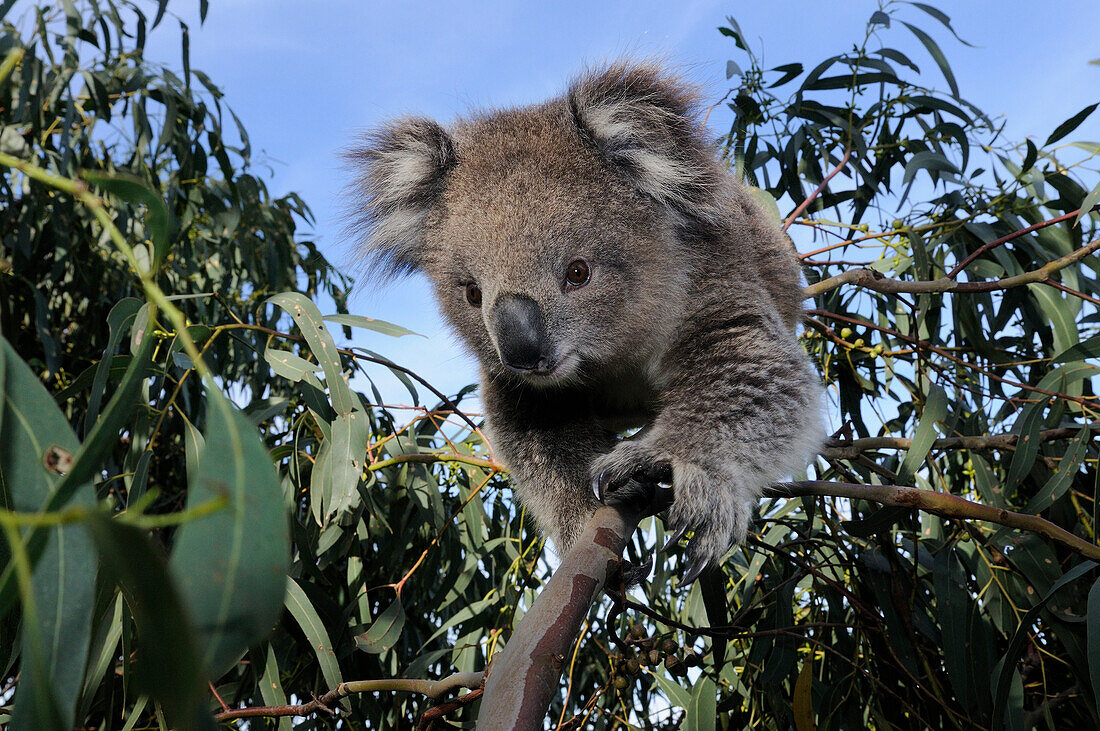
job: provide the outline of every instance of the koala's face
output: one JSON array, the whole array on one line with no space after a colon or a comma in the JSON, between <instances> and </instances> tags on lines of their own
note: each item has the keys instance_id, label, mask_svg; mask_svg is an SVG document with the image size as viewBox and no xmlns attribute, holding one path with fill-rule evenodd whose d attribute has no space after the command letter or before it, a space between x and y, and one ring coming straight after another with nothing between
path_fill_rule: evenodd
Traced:
<instances>
[{"instance_id":1,"label":"koala's face","mask_svg":"<svg viewBox=\"0 0 1100 731\"><path fill-rule=\"evenodd\" d=\"M507 370L533 383L551 385L602 377L647 364L684 310L692 266L675 228L718 218L724 175L701 142L688 110L693 102L686 87L664 80L647 66L616 65L577 80L566 95L540 105L485 114L446 129L426 118L407 118L380 129L349 155L362 170L355 191L361 195L366 252L383 270L425 272L433 282L443 311L492 374Z\"/></svg>"},{"instance_id":2,"label":"koala's face","mask_svg":"<svg viewBox=\"0 0 1100 731\"><path fill-rule=\"evenodd\" d=\"M676 284L670 227L655 205L613 174L574 132L552 118L521 113L500 114L455 131L456 164L448 175L440 207L428 223L422 267L433 280L442 310L491 372L502 367L535 384L557 384L592 376L637 358L661 327L662 315L676 306L669 301Z\"/></svg>"}]
</instances>

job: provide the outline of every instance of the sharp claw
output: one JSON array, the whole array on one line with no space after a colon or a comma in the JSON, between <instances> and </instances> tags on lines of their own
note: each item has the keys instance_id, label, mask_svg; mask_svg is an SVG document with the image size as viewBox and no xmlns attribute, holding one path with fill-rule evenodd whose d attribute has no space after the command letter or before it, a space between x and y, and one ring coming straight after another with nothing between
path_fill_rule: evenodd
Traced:
<instances>
[{"instance_id":1,"label":"sharp claw","mask_svg":"<svg viewBox=\"0 0 1100 731\"><path fill-rule=\"evenodd\" d=\"M662 552L666 552L680 541L687 532L687 526L682 526L675 531L668 539L662 549Z\"/></svg>"},{"instance_id":2,"label":"sharp claw","mask_svg":"<svg viewBox=\"0 0 1100 731\"><path fill-rule=\"evenodd\" d=\"M708 567L710 561L703 559L694 559L690 565L688 570L680 583L680 587L686 587L696 580L701 573Z\"/></svg>"},{"instance_id":3,"label":"sharp claw","mask_svg":"<svg viewBox=\"0 0 1100 731\"><path fill-rule=\"evenodd\" d=\"M600 501L603 501L610 485L610 469L605 469L592 479L592 489Z\"/></svg>"}]
</instances>

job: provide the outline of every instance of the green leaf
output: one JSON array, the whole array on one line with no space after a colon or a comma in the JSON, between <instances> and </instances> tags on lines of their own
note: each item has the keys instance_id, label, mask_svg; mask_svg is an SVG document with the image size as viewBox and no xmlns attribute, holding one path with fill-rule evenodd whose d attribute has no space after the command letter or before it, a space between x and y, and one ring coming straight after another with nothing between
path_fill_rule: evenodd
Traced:
<instances>
[{"instance_id":1,"label":"green leaf","mask_svg":"<svg viewBox=\"0 0 1100 731\"><path fill-rule=\"evenodd\" d=\"M956 80L952 71L942 51L933 39L922 30L906 22L902 21L905 26L916 36L936 62L944 76L951 90L953 96L957 99L959 98L959 92Z\"/></svg>"},{"instance_id":2,"label":"green leaf","mask_svg":"<svg viewBox=\"0 0 1100 731\"><path fill-rule=\"evenodd\" d=\"M186 506L191 510L225 501L225 506L185 523L178 530L170 564L181 593L193 617L203 651L203 664L214 679L234 665L246 648L264 638L275 623L286 589L286 574L289 551L288 517L284 512L280 479L254 426L215 387L207 386L207 428L195 475L190 479Z\"/></svg>"},{"instance_id":3,"label":"green leaf","mask_svg":"<svg viewBox=\"0 0 1100 731\"><path fill-rule=\"evenodd\" d=\"M396 646L405 625L406 617L399 595L373 622L367 631L355 637L356 646L361 650L369 653L378 654L384 653Z\"/></svg>"},{"instance_id":4,"label":"green leaf","mask_svg":"<svg viewBox=\"0 0 1100 731\"><path fill-rule=\"evenodd\" d=\"M1046 397L1027 405L1022 415L1014 425L1012 430L1018 437L1015 450L1003 486L1003 495L1009 497L1032 467L1040 446L1038 436L1043 424L1045 412L1052 398Z\"/></svg>"},{"instance_id":5,"label":"green leaf","mask_svg":"<svg viewBox=\"0 0 1100 731\"><path fill-rule=\"evenodd\" d=\"M264 358L271 366L273 371L279 375L293 382L299 382L308 375L320 369L321 365L304 359L288 351L267 347L264 352Z\"/></svg>"},{"instance_id":6,"label":"green leaf","mask_svg":"<svg viewBox=\"0 0 1100 731\"><path fill-rule=\"evenodd\" d=\"M312 604L298 583L292 577L287 583L287 591L285 599L285 605L302 630L317 659L328 688L334 688L343 681L332 643L325 628Z\"/></svg>"},{"instance_id":7,"label":"green leaf","mask_svg":"<svg viewBox=\"0 0 1100 731\"><path fill-rule=\"evenodd\" d=\"M367 329L384 334L399 337L406 335L414 335L427 338L425 336L398 325L381 320L361 316L346 314L335 314L322 317L323 320L348 326Z\"/></svg>"},{"instance_id":8,"label":"green leaf","mask_svg":"<svg viewBox=\"0 0 1100 731\"><path fill-rule=\"evenodd\" d=\"M942 23L954 36L957 40L965 45L973 48L974 46L961 38L952 27L950 23L950 18L944 13L936 8L926 4L918 2L909 2L909 4L920 9Z\"/></svg>"},{"instance_id":9,"label":"green leaf","mask_svg":"<svg viewBox=\"0 0 1100 731\"><path fill-rule=\"evenodd\" d=\"M654 679L669 701L674 706L686 709L691 705L692 698L688 691L687 691L675 681L665 676L663 670L658 667L648 671Z\"/></svg>"},{"instance_id":10,"label":"green leaf","mask_svg":"<svg viewBox=\"0 0 1100 731\"><path fill-rule=\"evenodd\" d=\"M91 628L97 560L90 541L78 524L61 524L41 531L44 542L36 561L30 556L33 567L31 589L36 621L22 623L23 670L16 694L11 729L51 728L56 720L64 728L72 728L75 705L80 692ZM46 509L59 484L59 474L71 468L73 456L79 451L79 442L52 398L5 338L0 338L0 400L0 504L21 512L31 513ZM73 496L73 504L91 509L96 504L90 485L83 483ZM0 554L0 558L9 559L10 553Z\"/></svg>"},{"instance_id":11,"label":"green leaf","mask_svg":"<svg viewBox=\"0 0 1100 731\"><path fill-rule=\"evenodd\" d=\"M891 19L889 15L881 11L874 11L867 22L869 26L880 25L889 28Z\"/></svg>"},{"instance_id":12,"label":"green leaf","mask_svg":"<svg viewBox=\"0 0 1100 731\"><path fill-rule=\"evenodd\" d=\"M1057 291L1047 285L1035 283L1028 283L1027 288L1039 305L1040 309L1052 326L1055 352L1059 352L1067 350L1078 342L1078 328L1075 321L1075 311L1076 301L1062 297Z\"/></svg>"},{"instance_id":13,"label":"green leaf","mask_svg":"<svg viewBox=\"0 0 1100 731\"><path fill-rule=\"evenodd\" d=\"M1069 445L1058 465L1058 469L1037 492L1028 503L1023 512L1037 514L1051 505L1063 495L1078 472L1086 454L1091 440L1091 429L1086 425L1080 429L1078 433Z\"/></svg>"},{"instance_id":14,"label":"green leaf","mask_svg":"<svg viewBox=\"0 0 1100 731\"><path fill-rule=\"evenodd\" d=\"M1095 335L1086 340L1070 347L1061 352L1052 359L1051 364L1081 361L1090 358L1100 358L1100 335Z\"/></svg>"},{"instance_id":15,"label":"green leaf","mask_svg":"<svg viewBox=\"0 0 1100 731\"><path fill-rule=\"evenodd\" d=\"M125 201L141 204L146 207L145 228L155 252L154 271L165 261L170 245L170 236L171 218L162 196L143 180L127 173L85 170L81 175L84 179Z\"/></svg>"},{"instance_id":16,"label":"green leaf","mask_svg":"<svg viewBox=\"0 0 1100 731\"><path fill-rule=\"evenodd\" d=\"M912 485L918 467L923 463L936 438L935 423L943 421L947 413L947 394L939 385L930 384L923 412L913 437L912 444L906 453L898 470L898 484Z\"/></svg>"},{"instance_id":17,"label":"green leaf","mask_svg":"<svg viewBox=\"0 0 1100 731\"><path fill-rule=\"evenodd\" d=\"M107 346L99 363L96 367L88 408L84 423L84 433L85 439L89 435L98 417L103 395L111 369L113 357L123 336L128 332L142 304L141 300L134 298L124 298L113 306L108 316L109 337Z\"/></svg>"},{"instance_id":18,"label":"green leaf","mask_svg":"<svg viewBox=\"0 0 1100 731\"><path fill-rule=\"evenodd\" d=\"M686 711L683 727L684 731L712 731L716 728L717 706L716 698L717 688L715 683L708 676L703 676L700 681L695 684Z\"/></svg>"},{"instance_id":19,"label":"green leaf","mask_svg":"<svg viewBox=\"0 0 1100 731\"><path fill-rule=\"evenodd\" d=\"M158 699L172 727L184 729L215 729L215 724L206 709L206 687L191 623L162 553L153 546L143 531L96 513L87 525L106 569L118 582L136 623L139 647L137 655L138 669L132 676L142 691Z\"/></svg>"},{"instance_id":20,"label":"green leaf","mask_svg":"<svg viewBox=\"0 0 1100 731\"><path fill-rule=\"evenodd\" d=\"M732 60L727 60L726 71L726 78L727 80L736 75L739 76L744 73L738 64Z\"/></svg>"},{"instance_id":21,"label":"green leaf","mask_svg":"<svg viewBox=\"0 0 1100 731\"><path fill-rule=\"evenodd\" d=\"M1087 106L1071 117L1060 124L1055 129L1043 144L1044 147L1054 143L1062 139L1075 130L1100 104L1100 101Z\"/></svg>"},{"instance_id":22,"label":"green leaf","mask_svg":"<svg viewBox=\"0 0 1100 731\"><path fill-rule=\"evenodd\" d=\"M928 170L934 182L938 179L934 174L935 171L943 171L958 174L959 172L955 165L940 153L929 151L923 151L913 155L906 164L903 176L903 184L909 184L920 170Z\"/></svg>"},{"instance_id":23,"label":"green leaf","mask_svg":"<svg viewBox=\"0 0 1100 731\"><path fill-rule=\"evenodd\" d=\"M284 309L291 315L324 371L333 406L338 414L346 414L352 412L356 402L343 375L340 357L333 339L323 323L323 318L315 304L302 294L294 292L287 292L272 296L266 301Z\"/></svg>"},{"instance_id":24,"label":"green leaf","mask_svg":"<svg viewBox=\"0 0 1100 731\"><path fill-rule=\"evenodd\" d=\"M322 445L321 450L326 452L327 467L325 478L329 484L325 488L326 506L325 515L334 515L338 521L344 516L354 511L360 505L359 483L363 472L370 435L370 426L366 415L358 410L340 415L331 423L331 438Z\"/></svg>"},{"instance_id":25,"label":"green leaf","mask_svg":"<svg viewBox=\"0 0 1100 731\"><path fill-rule=\"evenodd\" d=\"M1079 226L1081 219L1088 215L1097 204L1100 203L1100 183L1096 183L1098 184L1086 195L1081 204L1080 211L1074 221L1074 227Z\"/></svg>"},{"instance_id":26,"label":"green leaf","mask_svg":"<svg viewBox=\"0 0 1100 731\"><path fill-rule=\"evenodd\" d=\"M993 729L1000 729L1004 727L1006 706L1009 698L1009 693L1014 680L1019 677L1016 671L1016 662L1024 643L1029 636L1034 622L1040 612L1050 599L1062 588L1097 566L1096 562L1084 561L1065 573L1021 619L997 670L992 679L992 687L994 694Z\"/></svg>"},{"instance_id":27,"label":"green leaf","mask_svg":"<svg viewBox=\"0 0 1100 731\"><path fill-rule=\"evenodd\" d=\"M1088 594L1086 619L1088 656L1089 660L1089 672L1094 700L1100 707L1100 577L1093 584Z\"/></svg>"},{"instance_id":28,"label":"green leaf","mask_svg":"<svg viewBox=\"0 0 1100 731\"><path fill-rule=\"evenodd\" d=\"M793 714L796 731L815 731L816 727L814 717L812 696L813 674L813 654L809 653L805 658L795 684L793 702Z\"/></svg>"}]
</instances>

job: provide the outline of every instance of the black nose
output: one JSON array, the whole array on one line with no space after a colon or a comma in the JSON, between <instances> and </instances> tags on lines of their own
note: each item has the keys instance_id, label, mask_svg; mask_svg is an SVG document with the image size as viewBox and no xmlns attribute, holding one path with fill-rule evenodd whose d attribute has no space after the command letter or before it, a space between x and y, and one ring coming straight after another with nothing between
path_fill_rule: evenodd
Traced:
<instances>
[{"instance_id":1,"label":"black nose","mask_svg":"<svg viewBox=\"0 0 1100 731\"><path fill-rule=\"evenodd\" d=\"M542 315L537 303L525 295L505 295L496 302L492 315L493 325L496 333L499 352L504 365L516 370L542 372L549 370L551 364L550 349Z\"/></svg>"}]
</instances>

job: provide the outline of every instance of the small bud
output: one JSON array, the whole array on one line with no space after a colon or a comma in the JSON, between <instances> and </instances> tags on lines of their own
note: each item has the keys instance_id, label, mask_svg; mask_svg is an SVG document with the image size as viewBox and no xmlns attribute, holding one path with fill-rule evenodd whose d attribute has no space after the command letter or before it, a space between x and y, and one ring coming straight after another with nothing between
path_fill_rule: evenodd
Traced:
<instances>
[{"instance_id":1,"label":"small bud","mask_svg":"<svg viewBox=\"0 0 1100 731\"><path fill-rule=\"evenodd\" d=\"M849 327L843 327L840 332L841 337L845 339L849 338L852 334L852 329Z\"/></svg>"}]
</instances>

